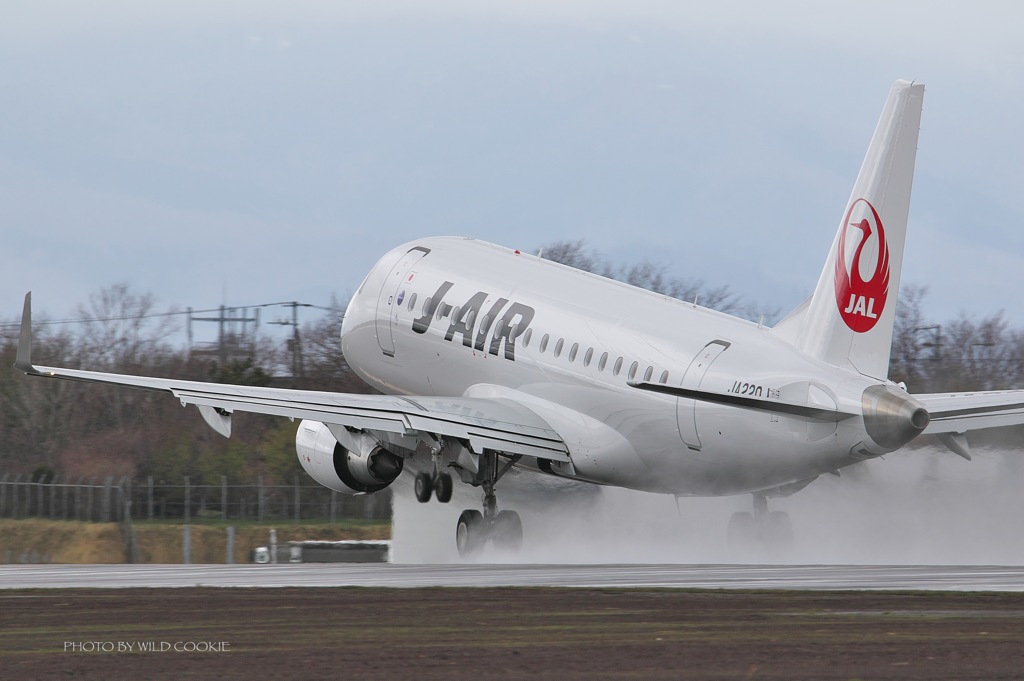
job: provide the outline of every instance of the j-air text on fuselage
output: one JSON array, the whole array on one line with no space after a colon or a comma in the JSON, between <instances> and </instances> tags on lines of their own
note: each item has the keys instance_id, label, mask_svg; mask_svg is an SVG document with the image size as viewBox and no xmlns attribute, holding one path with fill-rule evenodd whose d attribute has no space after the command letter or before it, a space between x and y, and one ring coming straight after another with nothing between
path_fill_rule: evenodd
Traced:
<instances>
[{"instance_id":1,"label":"j-air text on fuselage","mask_svg":"<svg viewBox=\"0 0 1024 681\"><path fill-rule=\"evenodd\" d=\"M33 365L30 296L26 296L16 367L30 375L109 383L172 393L184 405L195 404L208 425L228 437L235 409L301 419L295 444L302 466L317 482L345 494L373 493L388 486L412 463L417 499L450 501L455 479L483 490L482 510L464 510L456 526L456 546L466 556L488 544L514 550L523 540L522 520L516 511L498 508L496 485L514 465L573 480L681 496L753 494L753 513L734 513L729 526L730 541L786 543L793 533L787 514L767 511L767 498L795 493L821 475L898 449L923 433L936 435L950 450L969 459L968 431L1024 423L1024 391L914 395L887 378L924 90L922 85L897 80L890 91L812 296L771 329L492 244L464 238L433 236L391 250L371 270L348 305L341 332L343 353L351 368L383 395L360 395L213 384Z\"/></svg>"},{"instance_id":2,"label":"j-air text on fuselage","mask_svg":"<svg viewBox=\"0 0 1024 681\"><path fill-rule=\"evenodd\" d=\"M425 302L422 316L412 321L411 328L415 333L422 334L427 332L437 315L438 320L450 319L450 323L444 335L445 341L452 341L459 335L463 345L498 356L501 351L505 358L514 361L516 339L526 332L535 314L534 308L518 303L509 304L509 299L499 298L491 304L487 312L479 318L478 330L474 333L474 325L490 295L484 291L478 291L462 305L453 307L443 299L455 283L445 280ZM395 305L400 306L404 298L404 290L399 292Z\"/></svg>"}]
</instances>

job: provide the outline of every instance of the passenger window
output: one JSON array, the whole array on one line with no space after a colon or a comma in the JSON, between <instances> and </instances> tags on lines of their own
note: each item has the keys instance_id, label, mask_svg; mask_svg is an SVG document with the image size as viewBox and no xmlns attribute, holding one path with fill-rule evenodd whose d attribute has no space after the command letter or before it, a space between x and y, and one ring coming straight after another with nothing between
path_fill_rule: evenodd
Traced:
<instances>
[{"instance_id":1,"label":"passenger window","mask_svg":"<svg viewBox=\"0 0 1024 681\"><path fill-rule=\"evenodd\" d=\"M541 353L545 352L549 341L549 334L545 334L542 338L540 343L540 347L539 349Z\"/></svg>"},{"instance_id":2,"label":"passenger window","mask_svg":"<svg viewBox=\"0 0 1024 681\"><path fill-rule=\"evenodd\" d=\"M606 352L602 354L602 355L599 361L598 369L603 372L606 366L608 358L608 353Z\"/></svg>"},{"instance_id":3,"label":"passenger window","mask_svg":"<svg viewBox=\"0 0 1024 681\"><path fill-rule=\"evenodd\" d=\"M431 306L432 298L431 296L428 296L424 301L423 311L425 315L426 313L430 307Z\"/></svg>"},{"instance_id":4,"label":"passenger window","mask_svg":"<svg viewBox=\"0 0 1024 681\"><path fill-rule=\"evenodd\" d=\"M571 349L568 357L570 362L574 362L579 348L579 343L574 343Z\"/></svg>"},{"instance_id":5,"label":"passenger window","mask_svg":"<svg viewBox=\"0 0 1024 681\"><path fill-rule=\"evenodd\" d=\"M623 357L619 356L613 366L613 376L617 376L620 374L623 362Z\"/></svg>"},{"instance_id":6,"label":"passenger window","mask_svg":"<svg viewBox=\"0 0 1024 681\"><path fill-rule=\"evenodd\" d=\"M661 375L659 379L659 382L663 384L667 383L669 377L669 373L666 369Z\"/></svg>"},{"instance_id":7,"label":"passenger window","mask_svg":"<svg viewBox=\"0 0 1024 681\"><path fill-rule=\"evenodd\" d=\"M528 328L525 333L523 337L523 346L528 348L532 335L532 328Z\"/></svg>"},{"instance_id":8,"label":"passenger window","mask_svg":"<svg viewBox=\"0 0 1024 681\"><path fill-rule=\"evenodd\" d=\"M649 366L646 371L644 375L644 381L650 381L651 378L653 374L653 366Z\"/></svg>"},{"instance_id":9,"label":"passenger window","mask_svg":"<svg viewBox=\"0 0 1024 681\"><path fill-rule=\"evenodd\" d=\"M585 354L584 361L584 366L587 367L589 366L592 360L593 354L593 348L589 348Z\"/></svg>"},{"instance_id":10,"label":"passenger window","mask_svg":"<svg viewBox=\"0 0 1024 681\"><path fill-rule=\"evenodd\" d=\"M408 305L408 309L411 313L414 309L417 297L417 293L413 292L409 299Z\"/></svg>"},{"instance_id":11,"label":"passenger window","mask_svg":"<svg viewBox=\"0 0 1024 681\"><path fill-rule=\"evenodd\" d=\"M564 339L560 339L556 343L554 351L554 357L559 357L561 353L564 343Z\"/></svg>"},{"instance_id":12,"label":"passenger window","mask_svg":"<svg viewBox=\"0 0 1024 681\"><path fill-rule=\"evenodd\" d=\"M636 374L638 369L638 364L635 360L630 367L628 374L628 380L630 381L634 380Z\"/></svg>"}]
</instances>

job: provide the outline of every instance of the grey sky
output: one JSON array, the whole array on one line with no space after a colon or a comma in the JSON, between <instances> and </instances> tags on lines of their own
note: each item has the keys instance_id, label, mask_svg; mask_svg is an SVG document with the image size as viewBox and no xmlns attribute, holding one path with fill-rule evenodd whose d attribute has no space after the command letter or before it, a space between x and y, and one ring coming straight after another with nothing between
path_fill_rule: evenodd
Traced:
<instances>
[{"instance_id":1,"label":"grey sky","mask_svg":"<svg viewBox=\"0 0 1024 681\"><path fill-rule=\"evenodd\" d=\"M943 320L963 310L986 314L1003 309L1015 323L1024 323L1024 233L1018 195L1024 182L1024 40L1024 7L1012 2L716 3L567 1L388 3L302 2L0 2L0 8L0 213L5 241L0 277L3 317L17 317L23 292L33 288L38 308L60 317L101 286L124 280L167 303L198 308L291 300L325 304L332 291L346 297L385 250L422 235L462 234L529 250L555 239L583 238L612 261L656 260L676 274L726 285L767 308L794 308L813 288L889 86L898 77L928 84L903 282L930 285L928 313Z\"/></svg>"}]
</instances>

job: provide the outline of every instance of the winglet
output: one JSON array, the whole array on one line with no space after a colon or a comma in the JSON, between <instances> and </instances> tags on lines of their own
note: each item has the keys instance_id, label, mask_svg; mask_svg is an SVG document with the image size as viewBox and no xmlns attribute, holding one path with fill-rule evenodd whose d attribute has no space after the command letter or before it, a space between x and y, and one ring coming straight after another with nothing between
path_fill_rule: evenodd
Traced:
<instances>
[{"instance_id":1,"label":"winglet","mask_svg":"<svg viewBox=\"0 0 1024 681\"><path fill-rule=\"evenodd\" d=\"M19 342L14 367L28 374L33 374L37 372L32 364L31 356L32 334L31 305L31 292L28 292L25 297Z\"/></svg>"}]
</instances>

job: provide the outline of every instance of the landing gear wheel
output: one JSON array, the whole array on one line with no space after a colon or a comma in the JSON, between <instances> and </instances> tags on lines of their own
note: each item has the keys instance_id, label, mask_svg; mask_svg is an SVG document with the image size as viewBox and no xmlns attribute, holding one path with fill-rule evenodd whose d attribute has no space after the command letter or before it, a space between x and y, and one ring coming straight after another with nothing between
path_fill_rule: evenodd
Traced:
<instances>
[{"instance_id":1,"label":"landing gear wheel","mask_svg":"<svg viewBox=\"0 0 1024 681\"><path fill-rule=\"evenodd\" d=\"M773 511L765 518L762 530L762 536L766 546L773 548L789 548L793 543L793 531L791 521L787 513L780 511Z\"/></svg>"},{"instance_id":2,"label":"landing gear wheel","mask_svg":"<svg viewBox=\"0 0 1024 681\"><path fill-rule=\"evenodd\" d=\"M753 543L757 536L757 524L753 515L748 512L734 512L730 518L728 526L727 535L728 545L733 549L748 547Z\"/></svg>"},{"instance_id":3,"label":"landing gear wheel","mask_svg":"<svg viewBox=\"0 0 1024 681\"><path fill-rule=\"evenodd\" d=\"M425 503L430 500L433 489L433 482L431 476L425 472L421 472L416 475L414 485L414 490L416 498L420 503Z\"/></svg>"},{"instance_id":4,"label":"landing gear wheel","mask_svg":"<svg viewBox=\"0 0 1024 681\"><path fill-rule=\"evenodd\" d=\"M506 510L498 513L494 519L491 530L492 538L495 548L508 552L517 552L521 549L523 538L523 530L520 515L514 511Z\"/></svg>"},{"instance_id":5,"label":"landing gear wheel","mask_svg":"<svg viewBox=\"0 0 1024 681\"><path fill-rule=\"evenodd\" d=\"M464 510L460 516L457 524L456 541L459 554L463 558L472 556L481 549L486 541L486 529L482 514L475 510Z\"/></svg>"},{"instance_id":6,"label":"landing gear wheel","mask_svg":"<svg viewBox=\"0 0 1024 681\"><path fill-rule=\"evenodd\" d=\"M434 477L433 484L434 490L437 501L441 503L447 503L451 500L453 489L453 482L450 474L443 472Z\"/></svg>"}]
</instances>

